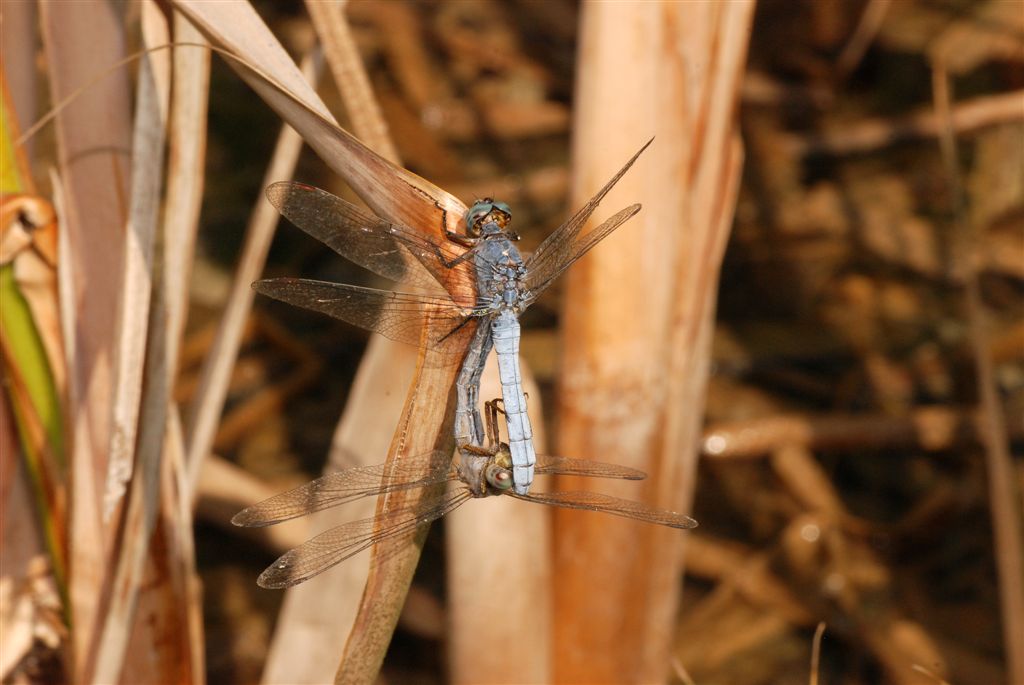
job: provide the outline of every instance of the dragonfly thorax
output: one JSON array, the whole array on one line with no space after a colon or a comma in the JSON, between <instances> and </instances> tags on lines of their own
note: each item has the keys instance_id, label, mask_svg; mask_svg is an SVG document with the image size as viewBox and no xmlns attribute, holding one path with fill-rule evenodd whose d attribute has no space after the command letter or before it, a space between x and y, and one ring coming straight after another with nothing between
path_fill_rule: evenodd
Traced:
<instances>
[{"instance_id":1,"label":"dragonfly thorax","mask_svg":"<svg viewBox=\"0 0 1024 685\"><path fill-rule=\"evenodd\" d=\"M521 255L511 240L497 236L486 238L476 249L474 261L477 273L478 303L482 307L493 310L512 309L518 312L519 305L522 300L522 282L526 274L525 266Z\"/></svg>"}]
</instances>

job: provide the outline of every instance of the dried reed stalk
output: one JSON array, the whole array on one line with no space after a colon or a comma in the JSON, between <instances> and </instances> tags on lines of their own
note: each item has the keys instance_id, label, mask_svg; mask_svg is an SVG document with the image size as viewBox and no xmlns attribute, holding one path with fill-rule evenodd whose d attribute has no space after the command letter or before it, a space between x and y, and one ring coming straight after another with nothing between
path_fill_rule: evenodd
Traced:
<instances>
[{"instance_id":1,"label":"dried reed stalk","mask_svg":"<svg viewBox=\"0 0 1024 685\"><path fill-rule=\"evenodd\" d=\"M161 523L164 533L173 552L169 560L173 596L180 598L176 611L181 620L176 637L180 644L181 669L190 675L189 682L201 683L205 681L206 668L205 637L203 614L203 588L196 570L196 563L191 490L187 475L183 429L177 407L172 405L168 412L163 464L165 471L161 496L167 514ZM180 16L175 15L175 28L178 32Z\"/></svg>"},{"instance_id":2,"label":"dried reed stalk","mask_svg":"<svg viewBox=\"0 0 1024 685\"><path fill-rule=\"evenodd\" d=\"M375 98L350 28L343 12L345 2L319 2L315 0L307 0L306 7L324 50L333 78L341 94L355 133L361 141L384 158L396 164L401 164L398 152L389 136L387 127Z\"/></svg>"},{"instance_id":3,"label":"dried reed stalk","mask_svg":"<svg viewBox=\"0 0 1024 685\"><path fill-rule=\"evenodd\" d=\"M717 274L729 229L741 165L735 119L754 2L588 4L583 7L574 143L574 205L588 197L645 140L655 134L654 146L601 205L605 216L630 202L642 201L642 214L571 270L564 309L564 364L561 376L559 452L568 456L592 456L644 469L651 477L643 485L620 484L610 492L685 512L692 498L704 391L708 369ZM677 531L561 511L555 513L555 680L559 682L656 682L667 677L672 630L680 587L681 541ZM585 482L570 482L563 489L587 487Z\"/></svg>"},{"instance_id":4,"label":"dried reed stalk","mask_svg":"<svg viewBox=\"0 0 1024 685\"><path fill-rule=\"evenodd\" d=\"M879 117L867 118L853 124L848 123L831 131L807 137L783 137L788 153L795 156L812 155L851 155L867 153L908 140L933 138L940 135L942 123L931 108L898 117ZM956 103L951 110L951 125L959 134L968 133L987 127L1024 120L1024 108L1021 103L1024 98L1024 91L1018 90L1012 92L981 96Z\"/></svg>"},{"instance_id":5,"label":"dried reed stalk","mask_svg":"<svg viewBox=\"0 0 1024 685\"><path fill-rule=\"evenodd\" d=\"M200 210L205 178L205 162L211 55L206 49L187 46L175 48L172 56L174 80L170 114L168 177L163 220L164 230L175 246L165 257L169 272L166 276L169 293L177 299L168 301L171 315L167 326L175 336L176 344L180 345L187 318L192 257L198 231ZM204 38L180 12L173 12L172 26L175 41L203 45Z\"/></svg>"},{"instance_id":6,"label":"dried reed stalk","mask_svg":"<svg viewBox=\"0 0 1024 685\"><path fill-rule=\"evenodd\" d=\"M33 495L24 465L19 458L18 435L11 417L11 409L6 393L0 393L0 544L4 552L0 556L0 576L11 590L4 593L4 610L0 615L0 676L5 682L12 681L11 672L32 650L34 643L32 624L40 621L41 598L32 590L33 562L47 552L42 544L43 536L36 516L24 514L34 509Z\"/></svg>"},{"instance_id":7,"label":"dried reed stalk","mask_svg":"<svg viewBox=\"0 0 1024 685\"><path fill-rule=\"evenodd\" d=\"M326 683L334 678L340 645L344 643L354 624L369 571L370 554L364 553L301 585L288 589L278 620L263 676L263 683ZM402 416L404 392L415 369L416 353L412 348L375 336L371 340L355 377L344 412L335 431L325 472L380 460L387 454L392 432ZM347 521L373 516L376 506L371 498L308 516L310 536ZM305 658L295 659L298 649Z\"/></svg>"},{"instance_id":8,"label":"dried reed stalk","mask_svg":"<svg viewBox=\"0 0 1024 685\"><path fill-rule=\"evenodd\" d=\"M67 383L60 318L57 267L57 218L53 206L38 196L27 155L15 142L19 135L18 118L4 70L0 69L0 216L0 372L3 376L3 392L9 401L11 428L21 443L10 452L0 456L6 483L18 490L25 488L39 522L57 588L66 601L67 585L66 559L67 537L66 418L64 414ZM13 476L19 458L24 462L17 479ZM0 494L5 499L10 492L6 486ZM15 564L16 575L27 570ZM4 499L0 504L5 510L11 505Z\"/></svg>"},{"instance_id":9,"label":"dried reed stalk","mask_svg":"<svg viewBox=\"0 0 1024 685\"><path fill-rule=\"evenodd\" d=\"M132 482L133 499L127 510L117 581L123 585L109 611L106 635L113 639L98 646L100 655L107 654L108 669L117 669L117 651L121 651L120 679L126 683L152 679L164 682L201 682L205 669L201 590L195 573L190 496L185 471L181 425L171 399L187 309L188 290L203 184L203 157L205 150L205 117L209 78L209 52L192 47L176 49L162 59L173 60L174 94L166 114L170 125L169 158L165 201L161 216L162 235L155 265L142 409L136 460L140 468ZM148 2L141 7L144 41L149 45L166 45L168 38L164 15ZM180 14L173 13L174 33L179 42L201 43L201 38ZM135 167L155 176L156 160ZM131 631L126 644L119 633ZM137 158L144 148L136 145Z\"/></svg>"},{"instance_id":10,"label":"dried reed stalk","mask_svg":"<svg viewBox=\"0 0 1024 685\"><path fill-rule=\"evenodd\" d=\"M0 24L0 57L4 63L3 76L10 99L10 104L15 111L16 127L20 130L24 130L34 121L37 105L37 85L36 70L28 68L12 68L7 65L27 65L33 63L37 49L36 34L39 21L38 12L36 3L7 3L4 8L3 20ZM27 155L31 156L31 147L27 145L22 149Z\"/></svg>"},{"instance_id":11,"label":"dried reed stalk","mask_svg":"<svg viewBox=\"0 0 1024 685\"><path fill-rule=\"evenodd\" d=\"M843 79L853 72L874 40L891 5L892 0L869 0L853 33L849 38L836 60L835 70L838 78Z\"/></svg>"},{"instance_id":12,"label":"dried reed stalk","mask_svg":"<svg viewBox=\"0 0 1024 685\"><path fill-rule=\"evenodd\" d=\"M109 448L106 482L103 498L103 520L109 524L131 478L133 469L143 380L142 369L146 352L147 335L139 334L147 329L151 299L153 264L163 177L163 160L170 93L170 55L166 52L142 55L136 97L136 112L132 148L132 172L129 190L128 223L125 233L125 263L117 325L118 338L115 356L112 414L112 435ZM149 46L168 43L169 29L163 16L150 4L143 3L143 41Z\"/></svg>"},{"instance_id":13,"label":"dried reed stalk","mask_svg":"<svg viewBox=\"0 0 1024 685\"><path fill-rule=\"evenodd\" d=\"M703 451L706 457L716 459L751 459L763 457L781 446L807 446L814 450L855 449L862 451L871 449L879 450L911 446L930 451L946 450L977 439L985 429L982 412L958 407L926 406L912 411L903 417L886 414L818 414L780 413L762 418L713 423L707 427L702 438ZM1010 424L1011 436L1024 436L1024 416Z\"/></svg>"},{"instance_id":14,"label":"dried reed stalk","mask_svg":"<svg viewBox=\"0 0 1024 685\"><path fill-rule=\"evenodd\" d=\"M194 168L202 159L202 136L195 149L195 108L185 107L174 123L191 120L172 145L182 182L168 189L169 212L192 208L168 223L162 251L157 246L170 90L170 53L143 54L139 71L134 136L128 145L125 73L116 57L124 39L123 19L101 3L83 3L70 7L41 6L54 101L60 101L58 124L59 151L67 184L54 176L54 196L63 230L58 234L61 308L69 380L68 407L73 440L71 532L70 673L75 680L194 680L203 671L200 603L191 550L191 519L166 487L160 468L178 343L183 328L186 287L202 182ZM170 39L167 18L154 2L139 4L143 43L165 47ZM108 470L107 524L99 522L100 474ZM134 494L123 516L114 521L127 482ZM153 280L163 257L169 261L159 270L165 281ZM132 158L128 187L129 166L122 158L131 149ZM177 97L185 97L187 76ZM205 81L197 89L204 99ZM144 585L152 590L139 598Z\"/></svg>"},{"instance_id":15,"label":"dried reed stalk","mask_svg":"<svg viewBox=\"0 0 1024 685\"><path fill-rule=\"evenodd\" d=\"M548 514L540 507L521 507L505 498L489 501L486 507L464 508L448 517L447 533L451 671L454 682L506 681L511 682L540 682L550 673L550 594L547 590L550 570L550 547L548 543ZM368 350L332 446L331 465L337 467L339 454L363 452L361 461L384 451L367 443L365 427L368 422L398 422L397 394L388 389L400 377L393 369L396 360L413 361L408 348L375 337ZM398 160L343 16L320 2L306 3L323 42L328 59L356 131L365 142L385 157ZM489 364L482 382L483 397L497 397L501 393L495 364ZM368 659L362 671L342 665L335 679L346 682L362 680L373 670ZM500 587L536 587L534 594L518 593L511 598L494 590ZM527 364L521 365L525 383L533 398L540 398ZM535 400L529 405L534 426L542 426L542 404ZM348 584L360 578L360 569L349 561L344 572ZM480 650L480 644L502 645L514 642L519 650ZM374 611L376 597L370 596L362 601L361 612ZM534 438L538 448L544 448L543 432L538 428ZM351 640L346 653L357 653L361 642ZM495 554L496 531L500 531L501 555ZM347 506L345 518L361 518ZM319 599L320 615L330 605ZM347 625L348 613L343 611L341 625ZM523 651L531 655L530 659L518 658ZM399 372L408 369L405 363L398 364ZM504 621L492 620L500 612Z\"/></svg>"},{"instance_id":16,"label":"dried reed stalk","mask_svg":"<svg viewBox=\"0 0 1024 685\"><path fill-rule=\"evenodd\" d=\"M354 624L345 646L345 652L335 676L335 683L358 683L371 681L379 671L396 625L415 569L426 533L425 526L412 535L391 539L372 548L370 572ZM396 455L425 453L439 444L449 454L454 451L454 442L451 438L454 420L453 405L449 407L445 400L454 384L456 372L455 366L424 374L422 353L417 361L413 383L407 395L403 413L388 453L389 461L394 461ZM397 508L414 507L419 499L436 495L438 488L424 488L419 492L399 492L379 497L377 512L386 512ZM383 566L377 562L387 559Z\"/></svg>"},{"instance_id":17,"label":"dried reed stalk","mask_svg":"<svg viewBox=\"0 0 1024 685\"><path fill-rule=\"evenodd\" d=\"M73 626L73 679L80 682L93 643L112 532L101 525L100 495L107 468L107 453L111 432L110 415L116 308L110 305L120 299L131 134L129 88L126 73L118 72L86 91L57 117L56 130L61 174L66 195L66 221L61 228L67 232L69 264L60 268L73 274L74 303L62 302L62 311L75 316L74 348L67 351L75 366L69 370L72 403L69 407L71 440L71 481L69 528L70 613ZM40 8L52 99L56 103L124 55L123 34L115 8L104 2L41 3Z\"/></svg>"},{"instance_id":18,"label":"dried reed stalk","mask_svg":"<svg viewBox=\"0 0 1024 685\"><path fill-rule=\"evenodd\" d=\"M986 313L979 280L977 257L963 260L966 267L964 284L969 336L982 412L980 434L985 453L998 582L1007 678L1007 682L1024 682L1024 546L1021 495L1008 442L1007 423L996 385ZM933 55L933 99L938 125L938 138L951 190L959 253L974 256L981 251L981 235L968 219L954 132L952 85L943 54Z\"/></svg>"},{"instance_id":19,"label":"dried reed stalk","mask_svg":"<svg viewBox=\"0 0 1024 685\"><path fill-rule=\"evenodd\" d=\"M178 412L171 399L187 311L189 284L204 178L203 172L210 59L209 51L193 47L203 39L179 13L172 13L175 40L194 45L176 48L171 55L174 81L169 116L169 159L162 222L162 235L150 322L150 350L147 362L147 383L143 403L144 418L139 453L141 463L148 464L153 455L159 454L158 493L159 507L141 584L152 589L139 595L121 679L124 683L155 679L167 682L202 682L205 666L201 587L196 575L190 492L185 468L183 436ZM154 441L162 431L164 441L159 445ZM150 8L143 5L143 21Z\"/></svg>"},{"instance_id":20,"label":"dried reed stalk","mask_svg":"<svg viewBox=\"0 0 1024 685\"><path fill-rule=\"evenodd\" d=\"M125 510L122 534L115 558L110 597L87 668L90 678L100 682L116 682L123 672L129 642L133 633L135 613L160 504L160 459L164 439L166 408L170 393L168 363L173 371L174 360L168 360L162 287L156 288L156 303L151 312L150 294L154 289L154 255L159 212L170 93L170 54L163 52L143 56L140 61L132 155L131 191L124 264L114 391L113 430L104 505L104 520L109 521L128 482L132 493ZM149 45L166 44L170 36L166 18L153 2L145 2L142 7L142 41ZM149 621L138 628L148 633L154 626ZM146 398L141 398L144 374L147 380ZM139 471L132 477L132 467L137 461Z\"/></svg>"},{"instance_id":21,"label":"dried reed stalk","mask_svg":"<svg viewBox=\"0 0 1024 685\"><path fill-rule=\"evenodd\" d=\"M65 393L62 340L59 320L56 251L56 215L52 207L38 196L27 157L15 142L19 135L18 114L8 83L5 63L0 69L0 255L0 399L0 605L0 676L5 682L19 678L11 673L34 651L37 629L57 621L45 614L66 602L66 526L67 504L63 401ZM40 583L41 560L49 558L49 578ZM12 49L5 43L3 47L5 60ZM3 39L20 42L5 32Z\"/></svg>"}]
</instances>

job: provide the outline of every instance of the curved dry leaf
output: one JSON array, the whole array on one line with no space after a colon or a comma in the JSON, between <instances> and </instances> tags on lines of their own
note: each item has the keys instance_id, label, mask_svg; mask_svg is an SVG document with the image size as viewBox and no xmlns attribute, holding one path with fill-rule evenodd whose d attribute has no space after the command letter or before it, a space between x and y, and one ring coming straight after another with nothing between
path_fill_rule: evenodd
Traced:
<instances>
[{"instance_id":1,"label":"curved dry leaf","mask_svg":"<svg viewBox=\"0 0 1024 685\"><path fill-rule=\"evenodd\" d=\"M101 527L98 497L105 474L110 430L111 357L114 345L116 306L120 293L124 245L125 207L131 138L131 102L127 74L119 71L87 91L58 115L56 127L64 194L60 239L67 239L67 264L60 264L62 294L74 290L72 307L62 307L62 315L75 317L74 325L64 328L75 335L67 338L67 354L73 363L68 372L72 440L69 530L69 565L80 570L70 576L71 622L81 628L72 634L74 653L88 655L95 636L87 626L96 626L100 596L99 585L107 574L105 557L113 536ZM42 2L39 7L52 101L59 102L124 54L123 28L114 6L98 2L56 3ZM74 680L86 680L83 662L75 665ZM63 279L70 273L74 282Z\"/></svg>"},{"instance_id":2,"label":"curved dry leaf","mask_svg":"<svg viewBox=\"0 0 1024 685\"><path fill-rule=\"evenodd\" d=\"M98 682L116 682L142 656L140 651L128 649L130 640L145 636L144 644L162 644L153 632L157 622L152 616L140 623L137 615L138 601L148 561L153 562L149 552L160 504L160 456L165 433L166 408L170 394L165 353L164 325L150 326L152 320L166 324L162 287L156 286L153 306L158 315L150 318L151 294L154 290L154 254L164 168L164 147L170 95L170 55L164 52L144 56L140 64L133 146L131 194L127 231L127 254L123 272L123 293L114 395L114 421L106 492L104 496L105 518L110 518L128 482L134 493L124 513L121 552L114 560L112 590L93 655L92 679ZM142 4L142 34L148 45L163 44L170 40L167 19L152 0ZM169 585L157 584L157 592L163 596L170 591ZM176 605L175 598L165 598L164 611ZM171 674L150 672L157 680L166 680ZM137 459L139 468L133 477L132 465ZM164 665L176 665L177 659L167 659ZM145 397L142 392L144 376L147 380Z\"/></svg>"},{"instance_id":3,"label":"curved dry leaf","mask_svg":"<svg viewBox=\"0 0 1024 685\"><path fill-rule=\"evenodd\" d=\"M241 62L230 64L283 119L297 130L303 138L331 168L342 176L375 213L388 220L439 234L443 218L448 228L453 230L467 208L461 201L433 184L389 162L369 149L350 134L339 127L318 96L304 80L295 65L250 5L245 2L202 2L198 0L176 0L175 5L216 45L234 54L260 71L255 71Z\"/></svg>"}]
</instances>

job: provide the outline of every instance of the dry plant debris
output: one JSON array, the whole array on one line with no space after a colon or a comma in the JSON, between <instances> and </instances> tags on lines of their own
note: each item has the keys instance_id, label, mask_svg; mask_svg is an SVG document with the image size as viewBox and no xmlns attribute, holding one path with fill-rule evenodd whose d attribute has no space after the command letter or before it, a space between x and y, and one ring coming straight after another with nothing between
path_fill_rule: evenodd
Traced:
<instances>
[{"instance_id":1,"label":"dry plant debris","mask_svg":"<svg viewBox=\"0 0 1024 685\"><path fill-rule=\"evenodd\" d=\"M1018 514L1024 481L1024 18L1017 0L801 0L783 3L765 1L757 9L740 113L746 158L743 184L720 284L711 381L694 513L702 525L686 542L686 571L668 675L677 683L807 683L816 626L827 623L813 675L819 683L992 683L1012 681L1003 641L983 442L1007 440L1014 458ZM482 0L475 2L350 1L345 12L395 147L408 167L464 201L491 194L511 204L527 250L556 225L566 212L578 5L570 0ZM204 591L206 674L210 683L254 682L260 677L281 599L256 589L254 578L270 557L304 534L296 531L244 539L221 525L234 495L255 499L318 474L358 364L364 338L350 328L262 302L246 331L214 447L225 460L211 459L200 476L196 550ZM174 403L187 405L218 320L241 236L278 123L221 63L212 76L206 188L187 333L182 344ZM4 564L0 566L0 643L4 682L59 682L69 641L42 549L34 534L10 530L11 510L27 517L32 501L13 484L23 475L3 457ZM443 547L432 535L381 674L385 682L445 682L447 670ZM1007 420L1006 436L985 436L967 322L963 280L969 266L977 270L996 388ZM975 263L968 264L954 217L956 204L936 141L942 123L932 103L930 68L940 56L957 86L950 118L958 145ZM551 295L525 317L523 349L546 398L556 397L558 298ZM346 264L287 231L276 241L269 272L351 282ZM307 18L293 7L267 2L259 8L278 37L304 52L312 34ZM95 350L108 346L113 311L90 300ZM108 291L107 255L77 255L80 279L92 270ZM331 188L321 163L309 156L300 161L298 178ZM54 161L53 143L37 139L35 168ZM124 118L109 149L126 150L130 126ZM127 174L97 192L124 198ZM1 447L13 452L10 422L0 424ZM127 88L118 80L111 87L127 113ZM322 90L332 111L342 111L328 85ZM116 215L124 207L111 199L102 211Z\"/></svg>"}]
</instances>

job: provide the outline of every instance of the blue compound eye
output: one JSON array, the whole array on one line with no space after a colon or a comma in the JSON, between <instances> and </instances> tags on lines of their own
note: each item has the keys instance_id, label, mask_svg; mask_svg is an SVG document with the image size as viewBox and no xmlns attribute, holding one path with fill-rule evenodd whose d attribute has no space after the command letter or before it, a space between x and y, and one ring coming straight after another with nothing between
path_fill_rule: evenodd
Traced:
<instances>
[{"instance_id":1,"label":"blue compound eye","mask_svg":"<svg viewBox=\"0 0 1024 685\"><path fill-rule=\"evenodd\" d=\"M473 237L480 237L484 231L485 221L489 215L492 219L488 222L495 225L487 231L490 235L504 230L511 220L511 210L506 203L495 201L489 197L479 200L467 211L465 218L467 233Z\"/></svg>"},{"instance_id":2,"label":"blue compound eye","mask_svg":"<svg viewBox=\"0 0 1024 685\"><path fill-rule=\"evenodd\" d=\"M465 220L466 226L471 234L479 234L479 222L490 213L493 204L489 201L481 201L474 204L465 215Z\"/></svg>"}]
</instances>

